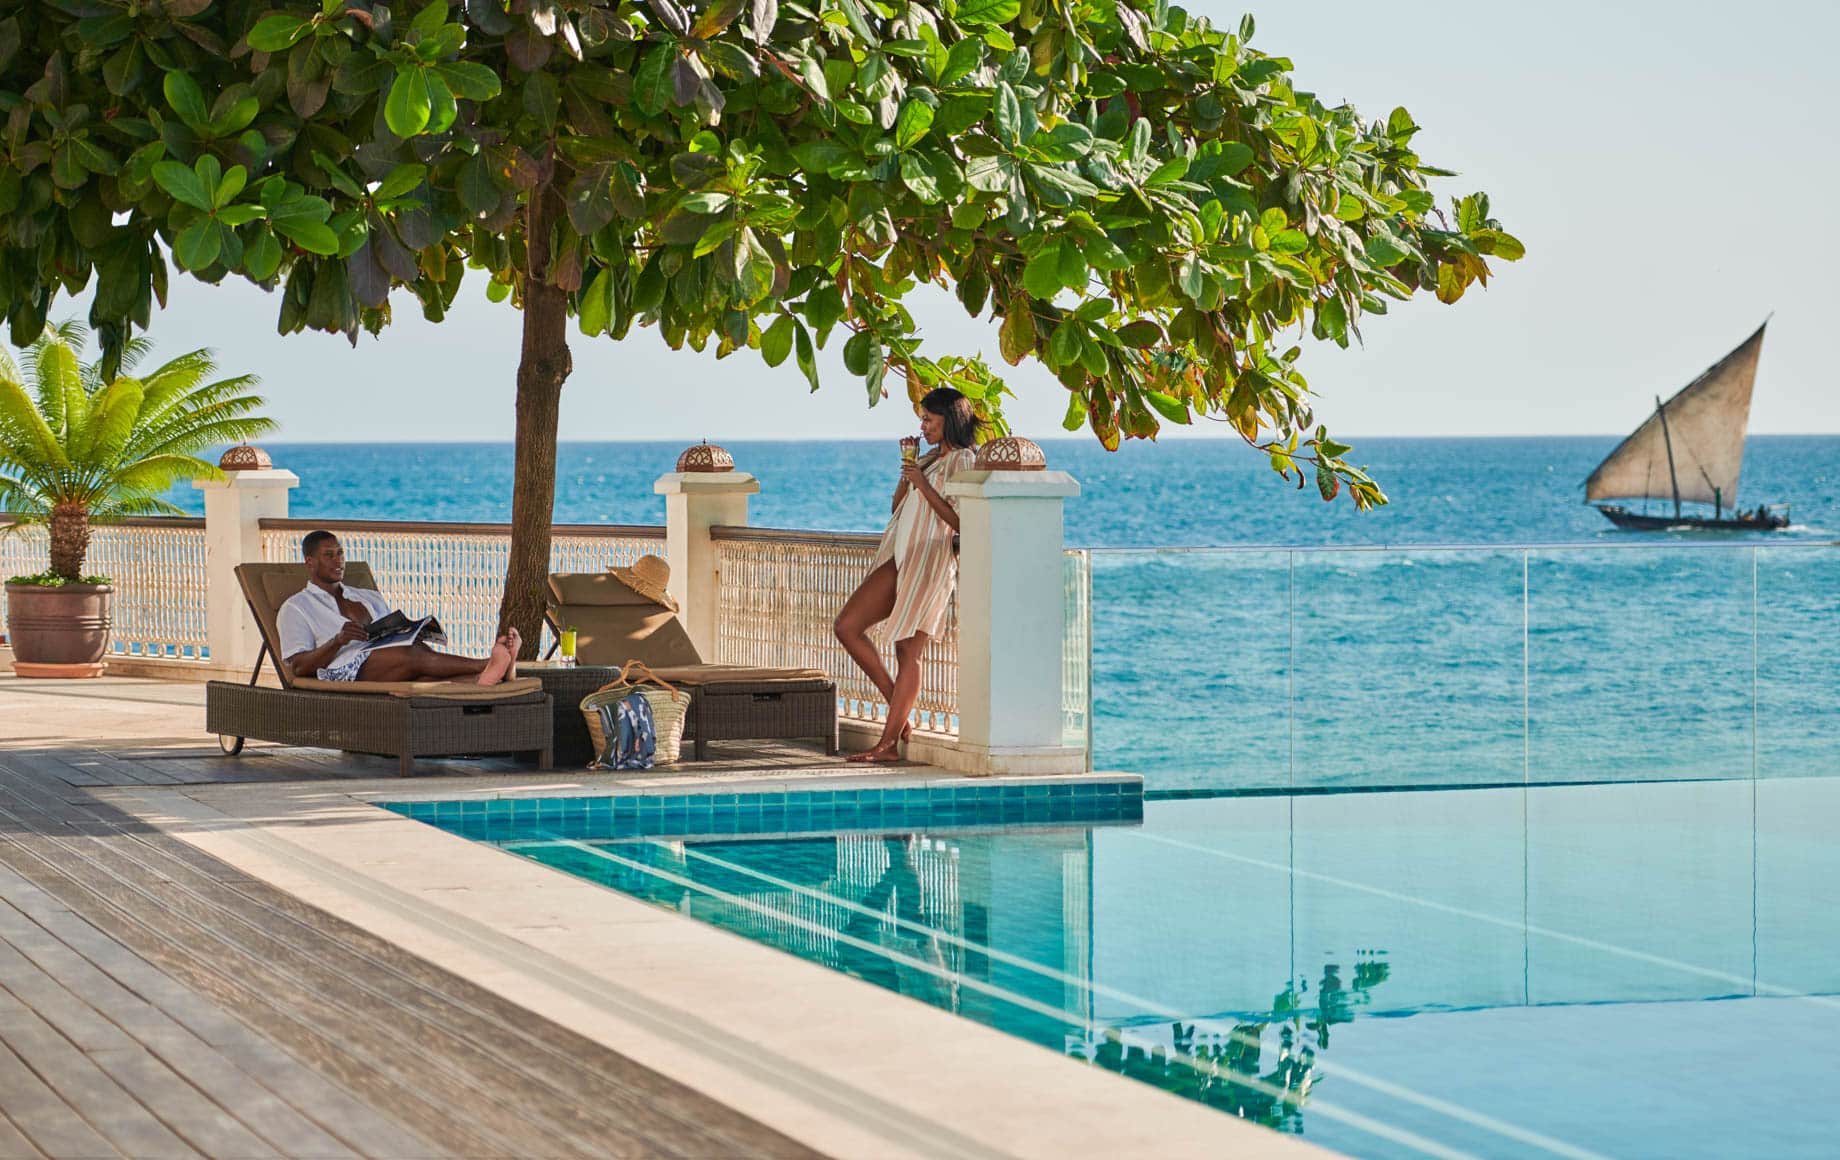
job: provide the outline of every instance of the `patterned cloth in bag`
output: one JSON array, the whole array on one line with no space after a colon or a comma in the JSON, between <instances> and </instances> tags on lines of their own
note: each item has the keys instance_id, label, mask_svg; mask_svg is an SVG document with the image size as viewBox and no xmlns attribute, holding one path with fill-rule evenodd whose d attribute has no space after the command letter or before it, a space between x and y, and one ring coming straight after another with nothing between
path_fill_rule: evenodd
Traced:
<instances>
[{"instance_id":1,"label":"patterned cloth in bag","mask_svg":"<svg viewBox=\"0 0 1840 1160\"><path fill-rule=\"evenodd\" d=\"M643 694L636 690L613 704L598 705L605 745L591 768L622 770L645 770L653 767L656 748L656 734L653 713L649 702Z\"/></svg>"}]
</instances>

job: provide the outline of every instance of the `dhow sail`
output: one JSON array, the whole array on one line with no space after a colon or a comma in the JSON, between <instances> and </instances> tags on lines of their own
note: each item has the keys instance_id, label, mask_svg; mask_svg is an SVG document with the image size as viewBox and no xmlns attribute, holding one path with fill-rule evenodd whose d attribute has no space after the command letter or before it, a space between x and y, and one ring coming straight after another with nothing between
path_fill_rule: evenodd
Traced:
<instances>
[{"instance_id":1,"label":"dhow sail","mask_svg":"<svg viewBox=\"0 0 1840 1160\"><path fill-rule=\"evenodd\" d=\"M1716 504L1725 509L1735 509L1753 386L1767 321L1753 335L1669 399L1599 465L1586 482L1586 502L1608 499L1650 498Z\"/></svg>"}]
</instances>

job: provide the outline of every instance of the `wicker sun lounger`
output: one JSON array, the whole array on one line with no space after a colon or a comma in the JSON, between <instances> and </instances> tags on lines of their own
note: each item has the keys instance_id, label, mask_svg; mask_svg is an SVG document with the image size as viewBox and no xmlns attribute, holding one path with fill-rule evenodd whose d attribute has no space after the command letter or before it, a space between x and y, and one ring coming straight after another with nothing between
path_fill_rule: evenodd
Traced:
<instances>
[{"instance_id":1,"label":"wicker sun lounger","mask_svg":"<svg viewBox=\"0 0 1840 1160\"><path fill-rule=\"evenodd\" d=\"M835 683L822 670L806 668L760 668L704 663L675 612L634 591L610 572L550 575L547 615L553 632L566 625L577 631L577 661L583 665L619 666L632 659L643 660L660 678L688 688L692 696L683 739L694 742L694 758L704 759L709 741L812 738L823 742L827 755L837 753L837 699Z\"/></svg>"},{"instance_id":2,"label":"wicker sun lounger","mask_svg":"<svg viewBox=\"0 0 1840 1160\"><path fill-rule=\"evenodd\" d=\"M217 734L224 752L235 756L249 738L289 745L330 748L399 757L399 775L409 776L416 757L514 753L532 753L539 769L551 768L552 726L551 700L536 678L521 677L485 688L469 681L415 682L331 682L295 677L280 654L277 614L283 602L304 587L307 577L304 564L241 564L235 569L244 595L261 630L264 645L248 684L214 681L207 684L206 729ZM375 587L367 564L348 561L344 579L355 587ZM282 688L257 686L264 658L271 659Z\"/></svg>"}]
</instances>

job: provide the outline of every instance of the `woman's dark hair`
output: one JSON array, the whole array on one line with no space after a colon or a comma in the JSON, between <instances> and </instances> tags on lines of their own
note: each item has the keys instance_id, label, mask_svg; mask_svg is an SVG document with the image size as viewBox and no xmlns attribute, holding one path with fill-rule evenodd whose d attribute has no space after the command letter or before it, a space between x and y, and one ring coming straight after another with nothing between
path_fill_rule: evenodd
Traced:
<instances>
[{"instance_id":1,"label":"woman's dark hair","mask_svg":"<svg viewBox=\"0 0 1840 1160\"><path fill-rule=\"evenodd\" d=\"M944 421L943 441L952 447L971 448L978 446L983 429L988 421L977 415L970 400L958 390L948 387L938 387L928 392L920 401L920 405L929 412L942 417Z\"/></svg>"}]
</instances>

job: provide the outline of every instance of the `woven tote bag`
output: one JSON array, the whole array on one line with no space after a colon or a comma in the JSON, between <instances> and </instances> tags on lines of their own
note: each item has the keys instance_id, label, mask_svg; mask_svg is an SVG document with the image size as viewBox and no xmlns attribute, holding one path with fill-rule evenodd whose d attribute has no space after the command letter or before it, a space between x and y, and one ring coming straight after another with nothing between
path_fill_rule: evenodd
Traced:
<instances>
[{"instance_id":1,"label":"woven tote bag","mask_svg":"<svg viewBox=\"0 0 1840 1160\"><path fill-rule=\"evenodd\" d=\"M596 755L604 750L606 740L599 711L600 705L616 703L632 691L639 691L651 706L656 733L655 765L672 764L680 759L681 745L692 694L657 677L642 660L630 660L622 668L619 678L590 694L579 703Z\"/></svg>"}]
</instances>

